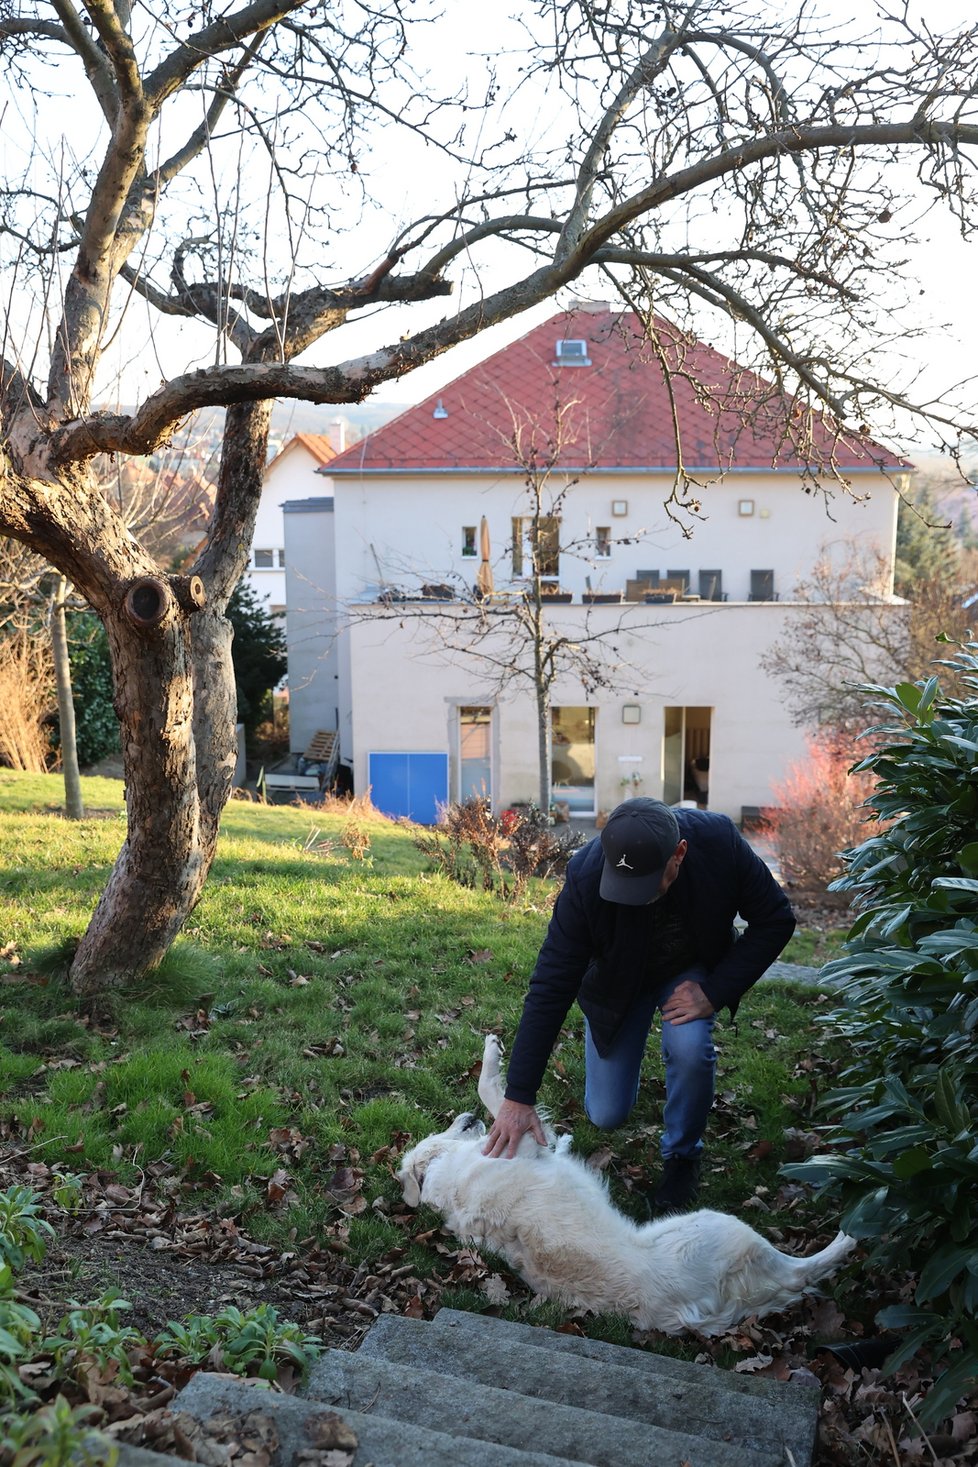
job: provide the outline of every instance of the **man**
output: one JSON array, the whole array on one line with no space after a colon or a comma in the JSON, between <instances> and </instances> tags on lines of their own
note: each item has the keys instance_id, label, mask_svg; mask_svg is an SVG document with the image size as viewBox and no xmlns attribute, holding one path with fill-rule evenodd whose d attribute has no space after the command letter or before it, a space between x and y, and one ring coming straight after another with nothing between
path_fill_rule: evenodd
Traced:
<instances>
[{"instance_id":1,"label":"man","mask_svg":"<svg viewBox=\"0 0 978 1467\"><path fill-rule=\"evenodd\" d=\"M716 1013L725 1006L733 1016L741 999L783 949L796 926L790 904L766 866L726 816L697 809L673 809L651 798L634 798L616 807L600 835L573 856L533 973L509 1063L505 1100L486 1139L485 1154L511 1157L526 1130L545 1141L535 1102L552 1047L575 998L585 1015L585 1110L594 1124L609 1130L622 1125L636 1102L642 1060L656 1009L661 1013L666 1092L661 1143L664 1174L649 1203L655 1213L683 1210L698 1197L703 1132L713 1101L716 1057L711 1035ZM748 925L739 935L733 924L738 913Z\"/></svg>"}]
</instances>

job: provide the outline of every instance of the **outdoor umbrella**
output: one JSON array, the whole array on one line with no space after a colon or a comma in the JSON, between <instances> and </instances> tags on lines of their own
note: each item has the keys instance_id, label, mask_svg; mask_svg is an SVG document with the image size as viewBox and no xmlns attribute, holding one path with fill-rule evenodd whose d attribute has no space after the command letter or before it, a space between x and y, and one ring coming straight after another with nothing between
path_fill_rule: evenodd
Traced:
<instances>
[{"instance_id":1,"label":"outdoor umbrella","mask_svg":"<svg viewBox=\"0 0 978 1467\"><path fill-rule=\"evenodd\" d=\"M481 517L479 540L481 560L476 580L476 587L482 598L486 598L494 593L494 581L492 569L490 563L490 542L488 522L485 516Z\"/></svg>"}]
</instances>

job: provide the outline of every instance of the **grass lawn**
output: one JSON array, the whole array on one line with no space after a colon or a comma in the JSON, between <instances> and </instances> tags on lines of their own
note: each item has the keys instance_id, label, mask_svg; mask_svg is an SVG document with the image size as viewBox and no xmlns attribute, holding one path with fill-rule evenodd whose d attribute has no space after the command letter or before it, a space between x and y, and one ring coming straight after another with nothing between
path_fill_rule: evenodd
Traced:
<instances>
[{"instance_id":1,"label":"grass lawn","mask_svg":"<svg viewBox=\"0 0 978 1467\"><path fill-rule=\"evenodd\" d=\"M352 1259L368 1262L404 1241L394 1171L400 1149L475 1103L475 1075L485 1031L496 1030L508 1044L515 1031L529 972L546 927L551 891L541 885L519 908L429 873L408 829L379 818L360 819L352 836L345 815L232 801L225 812L218 857L198 907L166 965L146 992L117 999L110 1019L91 1024L78 1011L63 981L65 943L82 932L124 835L120 782L84 781L87 819L74 824L59 818L60 779L0 772L0 872L5 918L0 957L0 1125L7 1144L66 1174L111 1173L126 1187L153 1168L165 1170L195 1201L254 1237L276 1243L321 1238L340 1225ZM815 989L763 983L750 994L736 1025L719 1025L719 1101L710 1126L703 1202L790 1231L811 1203L797 1189L780 1187L776 1167L810 1121L820 1076L830 1066L820 1021L829 1001ZM631 1192L655 1179L662 1088L660 1064L651 1055L641 1096L627 1127L609 1137L595 1131L583 1116L582 1018L574 1009L559 1040L541 1098L581 1151L607 1168L614 1197L628 1210L636 1205ZM370 842L363 860L352 853L365 836ZM434 1250L423 1265L438 1270Z\"/></svg>"}]
</instances>

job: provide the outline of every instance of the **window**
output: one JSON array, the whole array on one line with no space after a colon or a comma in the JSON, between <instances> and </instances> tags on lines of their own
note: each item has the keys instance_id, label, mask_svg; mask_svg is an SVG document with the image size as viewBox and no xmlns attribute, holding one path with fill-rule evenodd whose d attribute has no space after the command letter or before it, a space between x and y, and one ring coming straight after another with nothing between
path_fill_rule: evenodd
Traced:
<instances>
[{"instance_id":1,"label":"window","mask_svg":"<svg viewBox=\"0 0 978 1467\"><path fill-rule=\"evenodd\" d=\"M477 528L474 526L466 526L462 528L462 553L463 557L475 557L477 553L476 538L477 540Z\"/></svg>"},{"instance_id":2,"label":"window","mask_svg":"<svg viewBox=\"0 0 978 1467\"><path fill-rule=\"evenodd\" d=\"M514 577L529 577L536 573L547 579L559 578L560 522L558 517L543 516L537 517L512 517L512 564Z\"/></svg>"},{"instance_id":3,"label":"window","mask_svg":"<svg viewBox=\"0 0 978 1467\"><path fill-rule=\"evenodd\" d=\"M689 569L669 569L666 576L668 588L676 590L677 595L687 595L689 586L690 574Z\"/></svg>"},{"instance_id":4,"label":"window","mask_svg":"<svg viewBox=\"0 0 978 1467\"><path fill-rule=\"evenodd\" d=\"M252 551L252 565L254 569L267 569L284 568L285 564L284 549L256 548Z\"/></svg>"},{"instance_id":5,"label":"window","mask_svg":"<svg viewBox=\"0 0 978 1467\"><path fill-rule=\"evenodd\" d=\"M588 353L588 343L582 339L565 339L557 341L555 352L555 364L563 366L590 366L591 362Z\"/></svg>"},{"instance_id":6,"label":"window","mask_svg":"<svg viewBox=\"0 0 978 1467\"><path fill-rule=\"evenodd\" d=\"M594 535L594 553L596 558L606 558L611 556L611 527L596 527Z\"/></svg>"}]
</instances>

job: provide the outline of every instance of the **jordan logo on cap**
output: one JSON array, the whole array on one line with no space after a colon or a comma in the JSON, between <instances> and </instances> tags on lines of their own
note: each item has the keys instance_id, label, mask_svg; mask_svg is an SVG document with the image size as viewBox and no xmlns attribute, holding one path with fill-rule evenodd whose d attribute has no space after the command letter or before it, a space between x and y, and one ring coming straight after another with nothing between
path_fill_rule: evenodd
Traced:
<instances>
[{"instance_id":1,"label":"jordan logo on cap","mask_svg":"<svg viewBox=\"0 0 978 1467\"><path fill-rule=\"evenodd\" d=\"M623 868L633 870L634 868L627 860L624 853L617 864L617 868Z\"/></svg>"}]
</instances>

